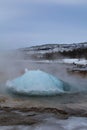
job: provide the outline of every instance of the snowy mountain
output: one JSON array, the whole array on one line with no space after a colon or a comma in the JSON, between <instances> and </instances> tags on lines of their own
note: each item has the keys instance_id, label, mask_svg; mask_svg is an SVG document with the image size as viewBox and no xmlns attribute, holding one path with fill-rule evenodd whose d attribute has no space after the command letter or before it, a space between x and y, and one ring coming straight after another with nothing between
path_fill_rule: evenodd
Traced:
<instances>
[{"instance_id":1,"label":"snowy mountain","mask_svg":"<svg viewBox=\"0 0 87 130\"><path fill-rule=\"evenodd\" d=\"M57 58L58 59L64 57L69 57L73 58L80 57L82 58L83 57L87 58L87 42L83 43L79 43L75 44L76 43L70 44L48 44L36 46L29 47L20 49L20 51L22 51L27 58L30 57L37 59L39 58L40 59L53 59Z\"/></svg>"}]
</instances>

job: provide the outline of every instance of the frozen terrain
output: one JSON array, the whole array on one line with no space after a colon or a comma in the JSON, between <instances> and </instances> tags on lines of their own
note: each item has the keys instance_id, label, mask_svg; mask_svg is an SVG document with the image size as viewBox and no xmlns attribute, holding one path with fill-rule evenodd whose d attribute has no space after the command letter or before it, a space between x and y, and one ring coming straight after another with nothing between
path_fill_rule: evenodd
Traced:
<instances>
[{"instance_id":1,"label":"frozen terrain","mask_svg":"<svg viewBox=\"0 0 87 130\"><path fill-rule=\"evenodd\" d=\"M85 42L86 43L81 43L77 44L73 43L75 44L50 44L37 46L29 47L20 49L18 50L24 54L24 58L27 59L31 58L32 59L37 59L38 61L38 59L42 60L46 59L47 60L53 60L57 59L58 61L58 59L67 58L79 58L77 59L86 58L87 60L87 43Z\"/></svg>"},{"instance_id":2,"label":"frozen terrain","mask_svg":"<svg viewBox=\"0 0 87 130\"><path fill-rule=\"evenodd\" d=\"M61 60L61 64L62 63L74 64L72 63L82 65L87 65L87 60L85 59L80 59L72 58L74 59L70 58L72 59L65 59Z\"/></svg>"}]
</instances>

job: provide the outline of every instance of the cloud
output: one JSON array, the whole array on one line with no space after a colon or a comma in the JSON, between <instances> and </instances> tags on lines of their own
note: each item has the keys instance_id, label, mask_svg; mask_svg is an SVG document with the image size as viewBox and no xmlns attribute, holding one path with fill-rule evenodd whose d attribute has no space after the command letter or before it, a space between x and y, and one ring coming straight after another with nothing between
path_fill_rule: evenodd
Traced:
<instances>
[{"instance_id":1,"label":"cloud","mask_svg":"<svg viewBox=\"0 0 87 130\"><path fill-rule=\"evenodd\" d=\"M67 5L67 4L71 5L75 4L74 5L87 4L87 0L22 0L22 1L24 4L24 2L27 3L33 3L38 4L38 3L42 4L40 3L44 4L42 3L49 4L61 4L65 5L63 4ZM20 1L21 1L21 0L18 0Z\"/></svg>"},{"instance_id":2,"label":"cloud","mask_svg":"<svg viewBox=\"0 0 87 130\"><path fill-rule=\"evenodd\" d=\"M44 4L50 5L54 4L52 5L83 5L87 4L87 0L0 0L0 23L1 21L4 22L5 20L9 20L23 15L24 13L24 16L27 12L28 10L28 16L30 12L30 15L32 15L34 10L35 10L34 6L37 5L38 7L39 3L41 6L41 3L44 7Z\"/></svg>"},{"instance_id":3,"label":"cloud","mask_svg":"<svg viewBox=\"0 0 87 130\"><path fill-rule=\"evenodd\" d=\"M26 6L28 9L28 14L30 13L31 16L33 12L33 9L34 11L33 5L37 5L37 7L40 3L41 4L44 6L43 4L47 5L45 4L51 5L49 4L53 5L51 4L60 5L83 5L87 4L87 0L0 0L0 23L1 21L4 22L6 20L11 20L9 19L15 18L19 16L21 16L27 12Z\"/></svg>"},{"instance_id":4,"label":"cloud","mask_svg":"<svg viewBox=\"0 0 87 130\"><path fill-rule=\"evenodd\" d=\"M54 43L58 41L59 43L64 42L71 41L73 38L73 41L77 41L79 38L83 40L84 39L86 39L86 35L87 33L86 31L82 34L77 30L80 28L82 33L82 30L84 27L87 31L86 26L87 20L85 16L87 14L83 5L86 5L87 4L87 0L0 0L0 48L16 48L24 46L28 43L31 45L42 43L50 43L50 42ZM74 4L75 5L79 7L80 4L81 8L73 8ZM74 32L72 31L74 28ZM77 26L78 24L79 26L79 27ZM75 36L76 34L77 38ZM67 34L66 32L67 29ZM72 5L72 9L71 7ZM70 29L70 33L69 31ZM78 33L78 37L77 35Z\"/></svg>"},{"instance_id":5,"label":"cloud","mask_svg":"<svg viewBox=\"0 0 87 130\"><path fill-rule=\"evenodd\" d=\"M14 20L26 14L28 10L28 15L30 13L31 15L31 9L29 12L29 8L27 11L26 7L27 3L25 2L26 0L22 2L20 0L16 1L18 0L3 0L5 1L1 0L0 1L0 24L7 21L14 19Z\"/></svg>"},{"instance_id":6,"label":"cloud","mask_svg":"<svg viewBox=\"0 0 87 130\"><path fill-rule=\"evenodd\" d=\"M87 3L87 0L42 0L42 2L47 2L48 4L48 2L51 3L49 2L60 4L80 4L84 3L82 4ZM36 0L37 2L41 2L40 0ZM33 0L33 1L34 1L35 0Z\"/></svg>"},{"instance_id":7,"label":"cloud","mask_svg":"<svg viewBox=\"0 0 87 130\"><path fill-rule=\"evenodd\" d=\"M0 5L3 6L8 6L9 5L15 6L15 4L21 4L19 5L23 4L27 4L25 5L30 4L42 4L40 3L45 4L43 3L48 4L52 4L50 3L55 4L78 4L76 5L83 4L87 4L87 0L0 0ZM10 6L10 7L11 7L12 6Z\"/></svg>"}]
</instances>

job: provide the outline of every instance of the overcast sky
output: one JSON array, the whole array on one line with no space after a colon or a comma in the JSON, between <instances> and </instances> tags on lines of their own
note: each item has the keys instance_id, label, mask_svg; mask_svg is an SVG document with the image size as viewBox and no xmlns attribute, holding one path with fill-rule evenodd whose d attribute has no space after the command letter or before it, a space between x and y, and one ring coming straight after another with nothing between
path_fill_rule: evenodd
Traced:
<instances>
[{"instance_id":1,"label":"overcast sky","mask_svg":"<svg viewBox=\"0 0 87 130\"><path fill-rule=\"evenodd\" d=\"M0 0L0 49L7 49L20 48L22 47L36 45L40 44L63 43L72 43L83 42L87 41L87 0Z\"/></svg>"}]
</instances>

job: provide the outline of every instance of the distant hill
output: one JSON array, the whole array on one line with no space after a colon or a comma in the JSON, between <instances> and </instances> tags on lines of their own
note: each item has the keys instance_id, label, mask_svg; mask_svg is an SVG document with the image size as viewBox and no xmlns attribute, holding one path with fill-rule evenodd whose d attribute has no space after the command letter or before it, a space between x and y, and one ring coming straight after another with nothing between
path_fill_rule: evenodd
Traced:
<instances>
[{"instance_id":1,"label":"distant hill","mask_svg":"<svg viewBox=\"0 0 87 130\"><path fill-rule=\"evenodd\" d=\"M87 42L83 42L85 43L81 43L65 44L48 44L36 46L28 47L20 49L19 50L23 52L25 56L25 58L41 59L50 59L48 60L53 59L58 59L66 57L69 58L87 58Z\"/></svg>"}]
</instances>

